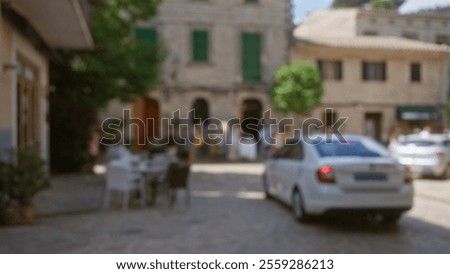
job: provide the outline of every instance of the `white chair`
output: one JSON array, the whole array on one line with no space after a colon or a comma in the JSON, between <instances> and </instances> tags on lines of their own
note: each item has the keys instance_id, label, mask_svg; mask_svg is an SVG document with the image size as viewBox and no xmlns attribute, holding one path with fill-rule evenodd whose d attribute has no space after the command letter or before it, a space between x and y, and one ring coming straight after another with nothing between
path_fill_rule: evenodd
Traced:
<instances>
[{"instance_id":1,"label":"white chair","mask_svg":"<svg viewBox=\"0 0 450 274\"><path fill-rule=\"evenodd\" d=\"M243 142L239 143L239 157L245 159L252 161L258 160L257 159L257 143L251 141L246 143Z\"/></svg>"},{"instance_id":2,"label":"white chair","mask_svg":"<svg viewBox=\"0 0 450 274\"><path fill-rule=\"evenodd\" d=\"M126 161L120 160L114 160L109 163L107 167L106 178L106 186L104 200L104 206L105 208L110 206L110 200L111 192L114 191L118 192L122 194L122 209L127 210L129 205L130 197L131 192L138 190L140 193L141 205L144 206L146 205L146 197L145 184L142 177L139 173L134 172L130 167Z\"/></svg>"},{"instance_id":3,"label":"white chair","mask_svg":"<svg viewBox=\"0 0 450 274\"><path fill-rule=\"evenodd\" d=\"M178 158L175 156L164 154L155 154L148 160L141 162L139 168L142 174L145 174L146 181L151 183L151 192L150 190L151 198L151 204L154 204L156 202L157 194L158 192L162 192L167 193L169 187L166 183L166 178L167 172L169 165L178 161Z\"/></svg>"},{"instance_id":4,"label":"white chair","mask_svg":"<svg viewBox=\"0 0 450 274\"><path fill-rule=\"evenodd\" d=\"M119 159L124 156L130 155L132 154L127 148L122 145L116 145L112 146L109 146L107 149L106 153L106 157L108 161Z\"/></svg>"}]
</instances>

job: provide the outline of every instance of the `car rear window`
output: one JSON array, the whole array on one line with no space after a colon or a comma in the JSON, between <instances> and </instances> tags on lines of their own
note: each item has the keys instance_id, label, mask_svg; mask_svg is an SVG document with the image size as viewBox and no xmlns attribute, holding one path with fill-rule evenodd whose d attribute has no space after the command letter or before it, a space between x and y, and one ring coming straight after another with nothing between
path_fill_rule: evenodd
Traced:
<instances>
[{"instance_id":1,"label":"car rear window","mask_svg":"<svg viewBox=\"0 0 450 274\"><path fill-rule=\"evenodd\" d=\"M412 145L422 147L437 145L437 143L433 141L429 140L406 140L401 142L400 141L401 145Z\"/></svg>"},{"instance_id":2,"label":"car rear window","mask_svg":"<svg viewBox=\"0 0 450 274\"><path fill-rule=\"evenodd\" d=\"M360 157L381 157L380 153L376 152L376 151L369 148L364 144L360 141L348 141L346 142L334 141L332 142L322 142L315 145L317 151L321 157L349 157L353 156Z\"/></svg>"}]
</instances>

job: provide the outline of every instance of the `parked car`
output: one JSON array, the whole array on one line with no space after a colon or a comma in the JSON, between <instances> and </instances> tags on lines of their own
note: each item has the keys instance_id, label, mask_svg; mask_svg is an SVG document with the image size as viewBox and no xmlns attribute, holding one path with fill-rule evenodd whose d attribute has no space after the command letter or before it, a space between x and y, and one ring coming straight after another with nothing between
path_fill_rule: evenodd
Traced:
<instances>
[{"instance_id":1,"label":"parked car","mask_svg":"<svg viewBox=\"0 0 450 274\"><path fill-rule=\"evenodd\" d=\"M386 149L371 138L362 136L346 135L344 143L335 138L327 142L324 136L314 136L314 142L306 141L302 138L291 140L266 161L265 173L263 175L263 186L267 197L274 197L286 203L292 207L295 218L302 222L310 221L312 215L320 215L331 212L340 211L356 211L383 217L383 221L387 223L394 223L400 218L402 213L410 209L413 204L413 190L412 179L402 165L392 157Z\"/></svg>"},{"instance_id":2,"label":"parked car","mask_svg":"<svg viewBox=\"0 0 450 274\"><path fill-rule=\"evenodd\" d=\"M450 174L450 170L449 166L450 160L450 140L448 135L440 134L417 134L413 135L400 136L396 141L389 145L389 149L392 155L402 164L409 167L416 176L420 176L429 175L442 178L448 178Z\"/></svg>"}]
</instances>

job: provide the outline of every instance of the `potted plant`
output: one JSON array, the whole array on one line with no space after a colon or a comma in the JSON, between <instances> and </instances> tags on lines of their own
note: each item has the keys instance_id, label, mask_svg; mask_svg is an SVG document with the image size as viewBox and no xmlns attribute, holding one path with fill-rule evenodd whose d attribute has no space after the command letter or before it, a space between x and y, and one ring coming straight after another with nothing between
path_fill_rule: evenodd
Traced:
<instances>
[{"instance_id":1,"label":"potted plant","mask_svg":"<svg viewBox=\"0 0 450 274\"><path fill-rule=\"evenodd\" d=\"M19 225L30 224L34 221L35 215L35 211L32 202L33 197L39 192L49 186L49 181L46 174L45 167L45 162L35 148L29 147L19 149L12 154L14 155L9 163L2 163L0 166L0 218L3 223L9 225Z\"/></svg>"}]
</instances>

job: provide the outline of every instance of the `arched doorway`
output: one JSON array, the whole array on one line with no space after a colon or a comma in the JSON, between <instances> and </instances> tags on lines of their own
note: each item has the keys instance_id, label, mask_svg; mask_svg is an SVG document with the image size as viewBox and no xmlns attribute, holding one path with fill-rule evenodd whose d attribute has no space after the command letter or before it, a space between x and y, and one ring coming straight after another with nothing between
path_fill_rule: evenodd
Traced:
<instances>
[{"instance_id":1,"label":"arched doorway","mask_svg":"<svg viewBox=\"0 0 450 274\"><path fill-rule=\"evenodd\" d=\"M194 101L192 108L193 112L191 112L191 122L194 124L200 124L207 120L209 116L209 108L208 104L206 100L202 98L199 98Z\"/></svg>"},{"instance_id":2,"label":"arched doorway","mask_svg":"<svg viewBox=\"0 0 450 274\"><path fill-rule=\"evenodd\" d=\"M156 100L151 98L146 97L139 100L134 103L134 107L133 116L143 122L136 123L134 131L135 141L134 143L137 148L141 150L148 148L148 141L160 137L160 111L159 104Z\"/></svg>"},{"instance_id":3,"label":"arched doorway","mask_svg":"<svg viewBox=\"0 0 450 274\"><path fill-rule=\"evenodd\" d=\"M192 108L189 114L190 116L190 120L193 126L193 130L192 134L195 139L194 142L196 143L195 148L195 157L202 156L206 156L209 152L209 146L205 144L204 140L205 140L204 132L208 125L204 122L209 118L209 108L208 104L206 100L202 98L198 98L192 103Z\"/></svg>"},{"instance_id":4,"label":"arched doorway","mask_svg":"<svg viewBox=\"0 0 450 274\"><path fill-rule=\"evenodd\" d=\"M241 128L242 132L246 138L253 138L258 141L259 135L260 122L262 115L262 106L261 102L257 99L247 99L242 102L241 108Z\"/></svg>"}]
</instances>

